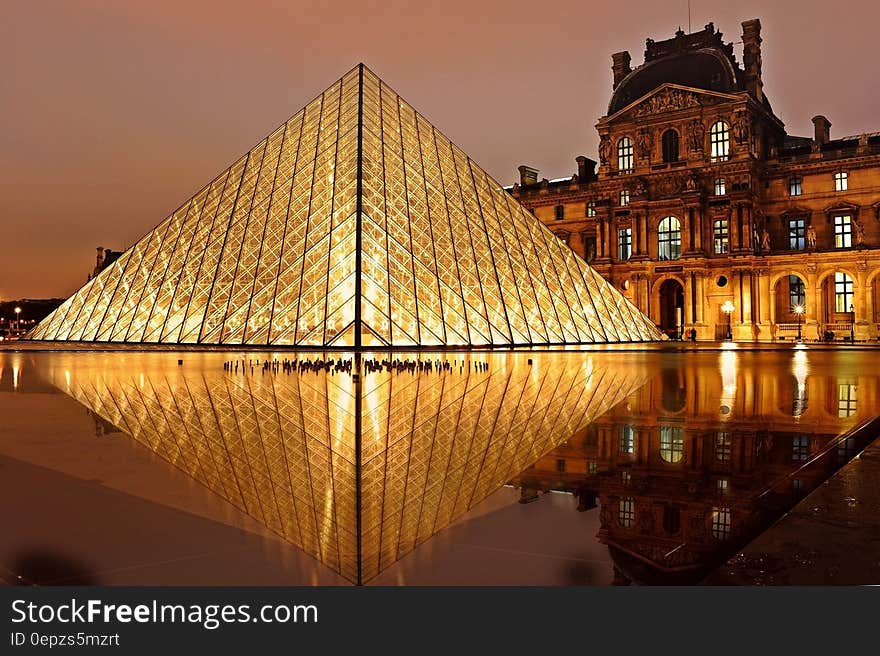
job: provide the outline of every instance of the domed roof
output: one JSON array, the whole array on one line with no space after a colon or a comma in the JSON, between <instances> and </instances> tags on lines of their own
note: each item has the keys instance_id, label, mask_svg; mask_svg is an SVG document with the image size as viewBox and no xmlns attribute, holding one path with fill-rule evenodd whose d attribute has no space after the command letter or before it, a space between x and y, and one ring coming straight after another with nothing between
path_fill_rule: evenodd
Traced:
<instances>
[{"instance_id":1,"label":"domed roof","mask_svg":"<svg viewBox=\"0 0 880 656\"><path fill-rule=\"evenodd\" d=\"M609 104L608 115L612 115L636 100L644 96L665 83L671 83L694 88L726 93L739 91L736 71L729 58L714 48L707 48L674 54L648 62L629 73L616 88Z\"/></svg>"}]
</instances>

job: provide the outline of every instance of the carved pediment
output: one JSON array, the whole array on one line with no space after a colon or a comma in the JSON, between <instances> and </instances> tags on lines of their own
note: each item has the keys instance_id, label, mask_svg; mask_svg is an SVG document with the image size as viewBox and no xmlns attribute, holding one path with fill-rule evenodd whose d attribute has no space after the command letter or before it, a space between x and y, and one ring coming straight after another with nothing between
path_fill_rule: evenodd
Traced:
<instances>
[{"instance_id":1,"label":"carved pediment","mask_svg":"<svg viewBox=\"0 0 880 656\"><path fill-rule=\"evenodd\" d=\"M690 108L699 108L702 104L700 97L695 93L672 87L667 87L648 97L632 109L632 117L640 117L653 115Z\"/></svg>"},{"instance_id":2,"label":"carved pediment","mask_svg":"<svg viewBox=\"0 0 880 656\"><path fill-rule=\"evenodd\" d=\"M703 107L721 102L728 102L741 100L741 96L699 89L667 83L639 99L634 101L613 114L600 119L600 124L607 124L621 117L626 116L635 119L689 109Z\"/></svg>"}]
</instances>

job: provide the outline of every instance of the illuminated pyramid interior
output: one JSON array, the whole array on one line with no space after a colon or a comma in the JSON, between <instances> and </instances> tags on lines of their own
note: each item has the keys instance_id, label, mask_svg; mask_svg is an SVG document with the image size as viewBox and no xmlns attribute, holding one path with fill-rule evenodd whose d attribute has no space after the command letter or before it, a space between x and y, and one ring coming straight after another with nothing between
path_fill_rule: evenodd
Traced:
<instances>
[{"instance_id":1,"label":"illuminated pyramid interior","mask_svg":"<svg viewBox=\"0 0 880 656\"><path fill-rule=\"evenodd\" d=\"M425 374L366 372L358 382L346 373L245 374L223 370L224 353L189 354L183 367L177 365L176 356L159 352L93 353L70 352L48 359L46 373L50 382L172 464L352 582L365 583L457 519L543 456L640 388L648 378L644 369L581 352L487 354L488 372L469 367Z\"/></svg>"},{"instance_id":2,"label":"illuminated pyramid interior","mask_svg":"<svg viewBox=\"0 0 880 656\"><path fill-rule=\"evenodd\" d=\"M321 347L533 345L662 340L654 324L560 241L467 156L370 71L360 64L223 172L76 293L31 332L30 339L97 342L306 346Z\"/></svg>"}]
</instances>

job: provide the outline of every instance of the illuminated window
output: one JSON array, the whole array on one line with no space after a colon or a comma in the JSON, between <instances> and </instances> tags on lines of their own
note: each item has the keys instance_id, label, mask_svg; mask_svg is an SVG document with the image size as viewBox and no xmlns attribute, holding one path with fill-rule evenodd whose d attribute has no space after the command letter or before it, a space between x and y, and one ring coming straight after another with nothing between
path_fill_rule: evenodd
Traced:
<instances>
[{"instance_id":1,"label":"illuminated window","mask_svg":"<svg viewBox=\"0 0 880 656\"><path fill-rule=\"evenodd\" d=\"M632 228L625 228L618 231L619 237L618 241L619 249L618 256L619 254L619 260L625 261L630 259L632 252Z\"/></svg>"},{"instance_id":2,"label":"illuminated window","mask_svg":"<svg viewBox=\"0 0 880 656\"><path fill-rule=\"evenodd\" d=\"M710 137L711 157L712 161L722 161L728 159L730 142L729 131L729 127L727 123L723 121L718 121L711 126L710 131Z\"/></svg>"},{"instance_id":3,"label":"illuminated window","mask_svg":"<svg viewBox=\"0 0 880 656\"><path fill-rule=\"evenodd\" d=\"M679 220L673 216L668 216L661 220L658 227L658 256L660 260L675 260L680 258L681 252L681 229Z\"/></svg>"},{"instance_id":4,"label":"illuminated window","mask_svg":"<svg viewBox=\"0 0 880 656\"><path fill-rule=\"evenodd\" d=\"M631 475L630 471L626 469L621 469L621 480L623 485L629 485L631 482Z\"/></svg>"},{"instance_id":5,"label":"illuminated window","mask_svg":"<svg viewBox=\"0 0 880 656\"><path fill-rule=\"evenodd\" d=\"M852 384L840 384L838 387L838 416L841 418L846 418L856 414L857 398L857 386Z\"/></svg>"},{"instance_id":6,"label":"illuminated window","mask_svg":"<svg viewBox=\"0 0 880 656\"><path fill-rule=\"evenodd\" d=\"M801 218L791 219L788 221L789 231L789 246L790 250L804 250L806 245L806 230L805 219Z\"/></svg>"},{"instance_id":7,"label":"illuminated window","mask_svg":"<svg viewBox=\"0 0 880 656\"><path fill-rule=\"evenodd\" d=\"M834 278L835 312L840 313L850 312L853 305L854 296L853 287L853 281L849 275L841 272L835 272Z\"/></svg>"},{"instance_id":8,"label":"illuminated window","mask_svg":"<svg viewBox=\"0 0 880 656\"><path fill-rule=\"evenodd\" d=\"M712 522L711 526L712 534L715 539L722 540L726 539L730 536L731 530L731 510L728 508L714 508L712 512Z\"/></svg>"},{"instance_id":9,"label":"illuminated window","mask_svg":"<svg viewBox=\"0 0 880 656\"><path fill-rule=\"evenodd\" d=\"M596 216L596 208L595 201L590 200L586 204L586 211L585 213L586 217L591 218Z\"/></svg>"},{"instance_id":10,"label":"illuminated window","mask_svg":"<svg viewBox=\"0 0 880 656\"><path fill-rule=\"evenodd\" d=\"M716 484L716 489L717 493L722 494L726 494L729 489L729 480L724 478L720 478L722 479L717 479Z\"/></svg>"},{"instance_id":11,"label":"illuminated window","mask_svg":"<svg viewBox=\"0 0 880 656\"><path fill-rule=\"evenodd\" d=\"M839 192L848 190L848 173L843 171L834 173L835 191Z\"/></svg>"},{"instance_id":12,"label":"illuminated window","mask_svg":"<svg viewBox=\"0 0 880 656\"><path fill-rule=\"evenodd\" d=\"M729 248L729 243L728 222L725 218L720 220L715 220L713 224L714 253L719 254L727 253Z\"/></svg>"},{"instance_id":13,"label":"illuminated window","mask_svg":"<svg viewBox=\"0 0 880 656\"><path fill-rule=\"evenodd\" d=\"M634 168L634 149L632 140L628 137L622 137L618 142L617 147L618 169L621 173L630 173Z\"/></svg>"},{"instance_id":14,"label":"illuminated window","mask_svg":"<svg viewBox=\"0 0 880 656\"><path fill-rule=\"evenodd\" d=\"M587 469L589 475L595 475L598 471L598 465L597 461L592 460L587 463L588 464Z\"/></svg>"},{"instance_id":15,"label":"illuminated window","mask_svg":"<svg viewBox=\"0 0 880 656\"><path fill-rule=\"evenodd\" d=\"M559 205L555 206L555 216L556 220L563 220L564 218L564 206L562 205Z\"/></svg>"},{"instance_id":16,"label":"illuminated window","mask_svg":"<svg viewBox=\"0 0 880 656\"><path fill-rule=\"evenodd\" d=\"M805 286L803 281L796 275L788 275L789 291L789 306L792 311L798 305L803 306L806 300L805 293Z\"/></svg>"},{"instance_id":17,"label":"illuminated window","mask_svg":"<svg viewBox=\"0 0 880 656\"><path fill-rule=\"evenodd\" d=\"M732 443L732 439L730 433L722 432L716 435L715 444L715 458L720 461L728 461L731 459Z\"/></svg>"},{"instance_id":18,"label":"illuminated window","mask_svg":"<svg viewBox=\"0 0 880 656\"><path fill-rule=\"evenodd\" d=\"M799 196L803 194L802 185L802 177L793 177L789 179L789 196Z\"/></svg>"},{"instance_id":19,"label":"illuminated window","mask_svg":"<svg viewBox=\"0 0 880 656\"><path fill-rule=\"evenodd\" d=\"M683 457L683 428L676 426L660 426L660 455L663 460L669 463L677 463L681 461Z\"/></svg>"},{"instance_id":20,"label":"illuminated window","mask_svg":"<svg viewBox=\"0 0 880 656\"><path fill-rule=\"evenodd\" d=\"M807 460L809 453L809 437L801 435L802 436L796 436L792 438L792 461L797 462Z\"/></svg>"},{"instance_id":21,"label":"illuminated window","mask_svg":"<svg viewBox=\"0 0 880 656\"><path fill-rule=\"evenodd\" d=\"M662 136L662 155L664 163L668 163L677 162L679 159L679 135L675 130L669 129L664 132Z\"/></svg>"},{"instance_id":22,"label":"illuminated window","mask_svg":"<svg viewBox=\"0 0 880 656\"><path fill-rule=\"evenodd\" d=\"M634 428L628 424L620 427L620 453L632 455L635 453L636 443Z\"/></svg>"},{"instance_id":23,"label":"illuminated window","mask_svg":"<svg viewBox=\"0 0 880 656\"><path fill-rule=\"evenodd\" d=\"M716 178L714 182L714 196L722 196L726 195L726 183L724 178Z\"/></svg>"},{"instance_id":24,"label":"illuminated window","mask_svg":"<svg viewBox=\"0 0 880 656\"><path fill-rule=\"evenodd\" d=\"M852 219L850 215L834 215L834 239L836 248L848 248L852 246Z\"/></svg>"},{"instance_id":25,"label":"illuminated window","mask_svg":"<svg viewBox=\"0 0 880 656\"><path fill-rule=\"evenodd\" d=\"M621 190L619 193L619 206L623 207L627 206L630 202L630 194L629 190Z\"/></svg>"},{"instance_id":26,"label":"illuminated window","mask_svg":"<svg viewBox=\"0 0 880 656\"><path fill-rule=\"evenodd\" d=\"M624 528L629 528L633 525L634 517L634 511L635 503L633 498L624 498L619 500L617 517L619 525Z\"/></svg>"}]
</instances>

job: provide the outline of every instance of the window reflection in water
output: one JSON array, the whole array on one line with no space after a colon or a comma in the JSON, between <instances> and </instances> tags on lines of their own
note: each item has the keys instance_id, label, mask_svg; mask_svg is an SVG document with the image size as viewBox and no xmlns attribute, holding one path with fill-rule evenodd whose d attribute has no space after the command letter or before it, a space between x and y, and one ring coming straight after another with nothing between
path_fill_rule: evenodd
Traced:
<instances>
[{"instance_id":1,"label":"window reflection in water","mask_svg":"<svg viewBox=\"0 0 880 656\"><path fill-rule=\"evenodd\" d=\"M616 583L693 583L701 580L862 449L870 437L838 438L862 421L880 414L877 373L856 371L856 361L849 367L831 366L816 353L752 353L730 349L718 354L705 354L672 373L661 369L645 387L591 425L599 434L599 447L587 446L578 435L569 440L569 448L598 461L598 474L567 482L573 488L598 494L600 522L597 538L608 547L615 569ZM534 481L547 466L543 458L521 474L518 481ZM672 402L683 388L684 406Z\"/></svg>"},{"instance_id":2,"label":"window reflection in water","mask_svg":"<svg viewBox=\"0 0 880 656\"><path fill-rule=\"evenodd\" d=\"M878 414L878 375L867 368L831 366L827 352L761 353L733 350L695 355L674 367L661 355L605 354L483 354L478 358L492 361L489 373L365 375L361 403L363 561L366 579L417 547L505 483L513 483L538 499L542 491L561 490L577 495L579 511L596 512L597 539L608 548L618 582L671 583L697 581L865 446L860 438L837 439L851 427ZM219 365L229 354L188 355L183 368L168 354L54 354L41 374L59 389L73 396L109 425L116 426L329 566L352 577L355 558L355 390L348 375L228 375ZM36 379L0 352L0 392L26 388Z\"/></svg>"}]
</instances>

